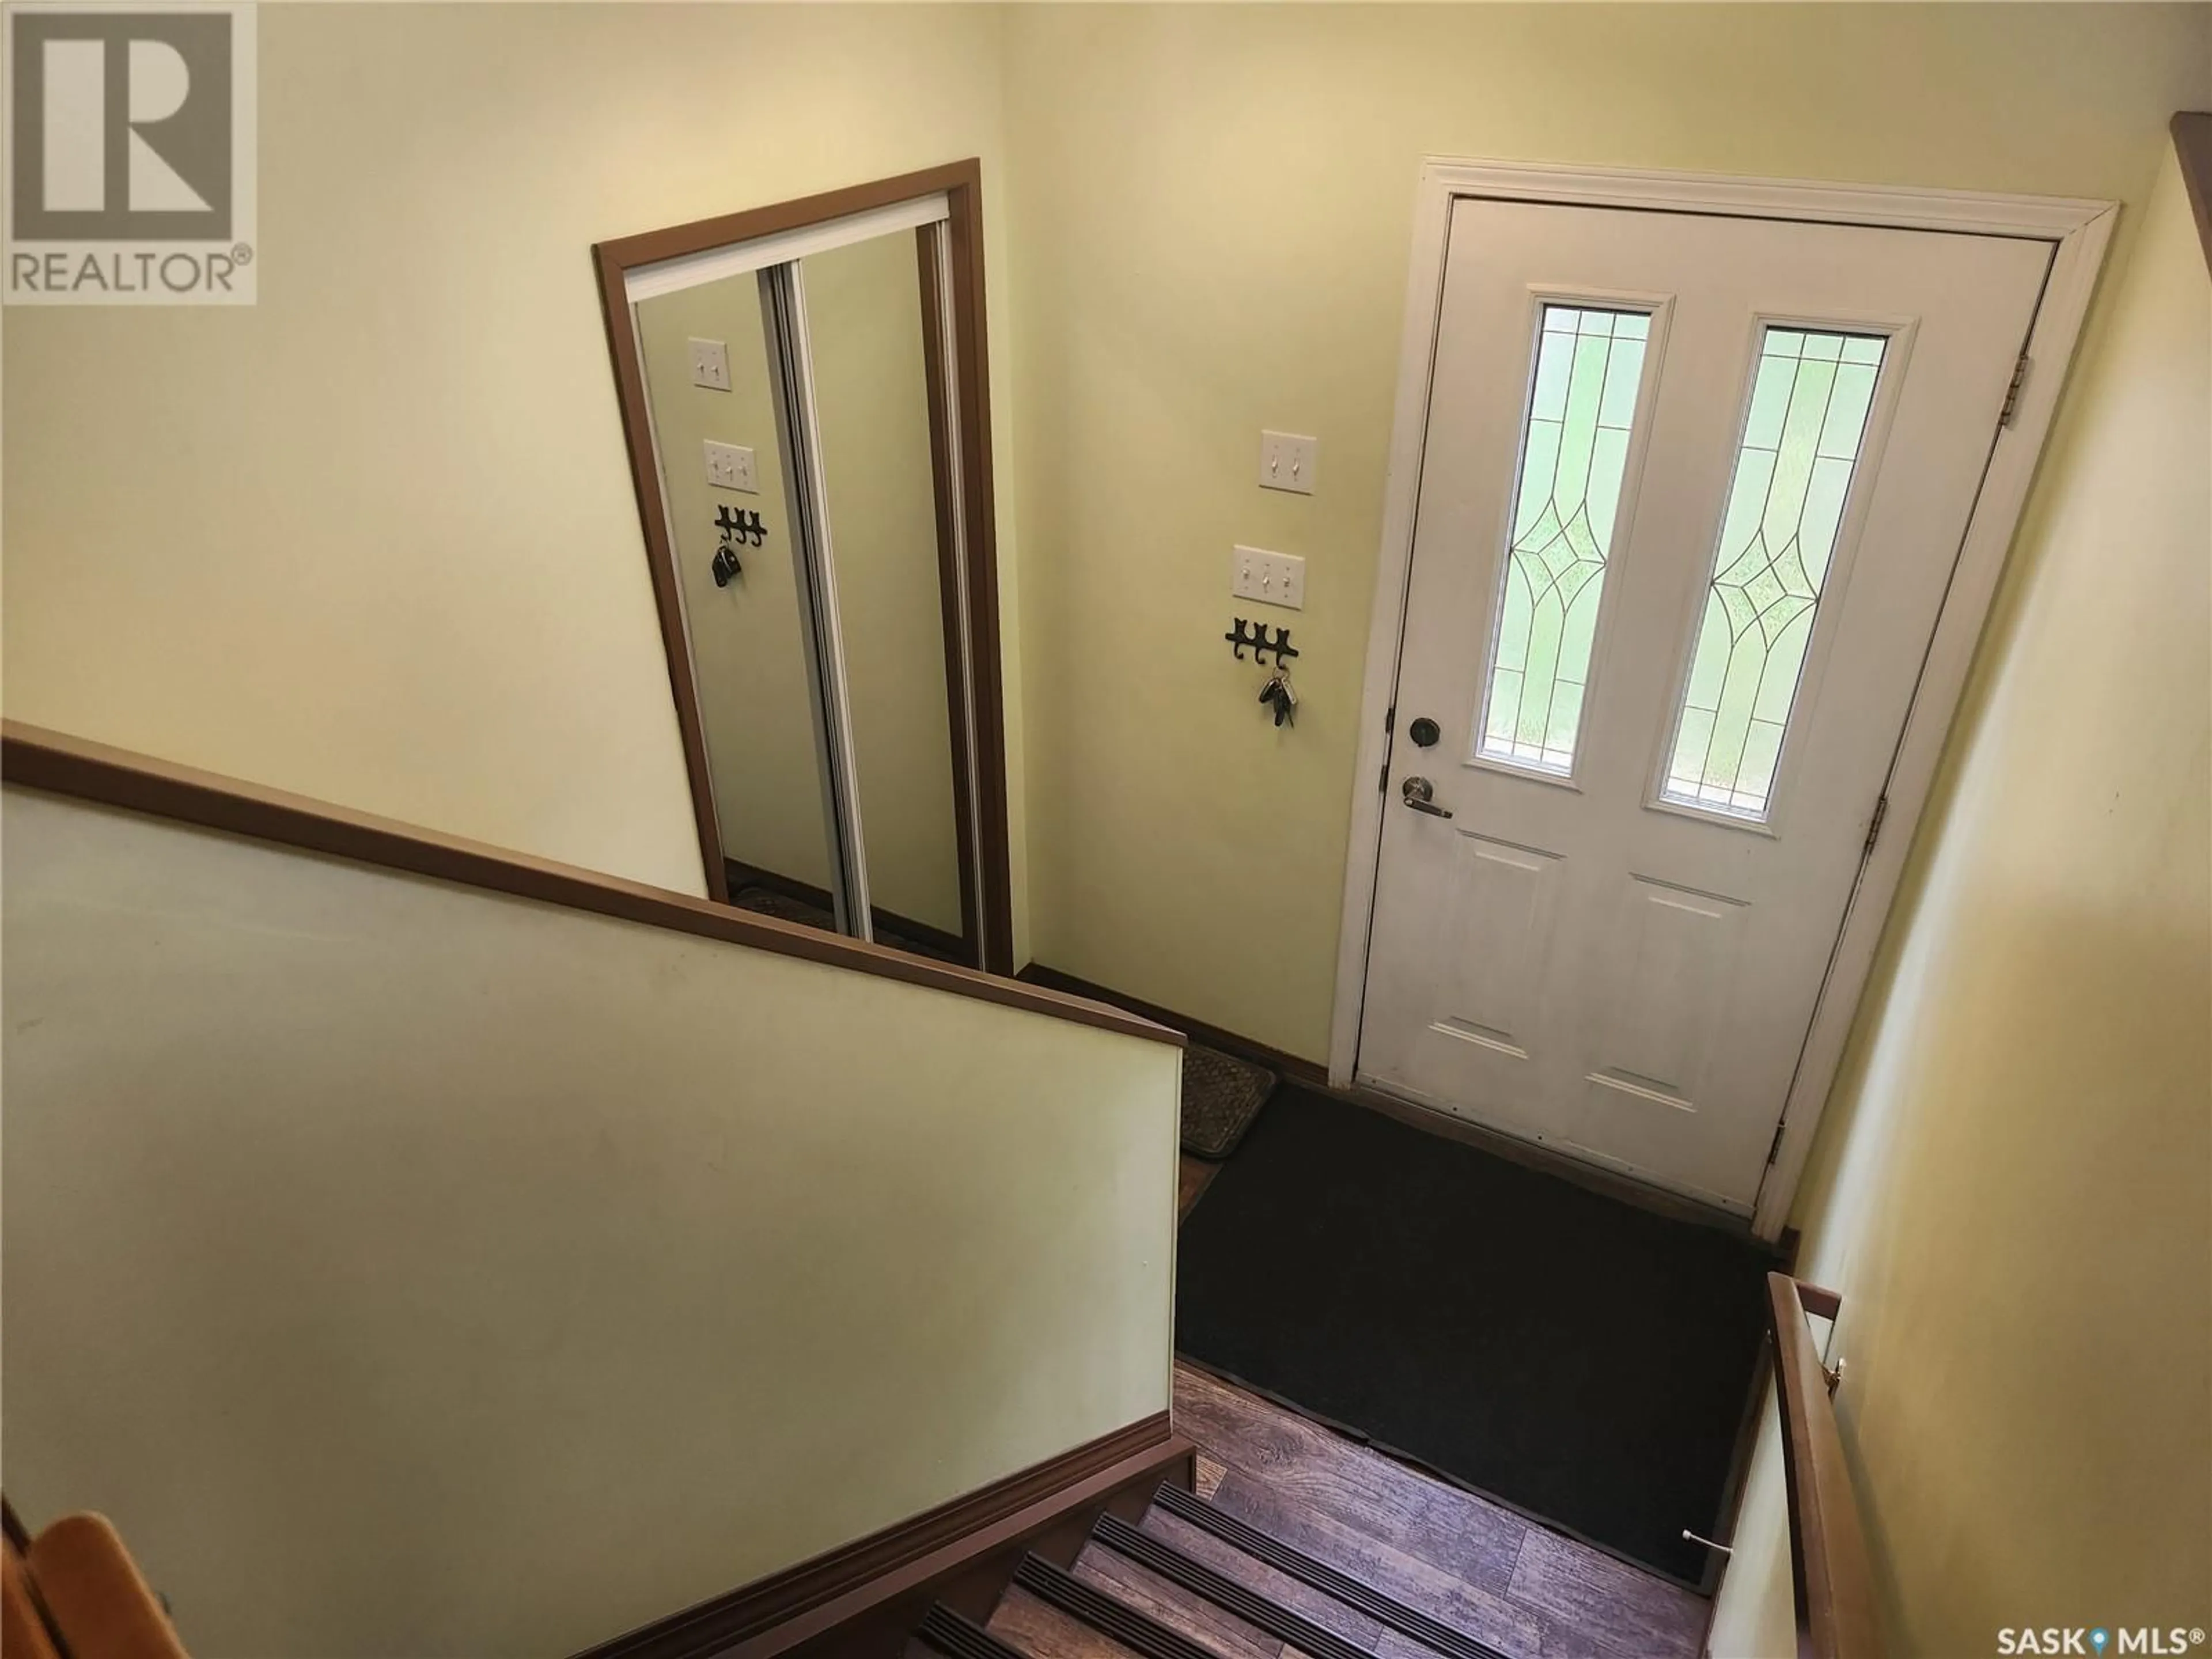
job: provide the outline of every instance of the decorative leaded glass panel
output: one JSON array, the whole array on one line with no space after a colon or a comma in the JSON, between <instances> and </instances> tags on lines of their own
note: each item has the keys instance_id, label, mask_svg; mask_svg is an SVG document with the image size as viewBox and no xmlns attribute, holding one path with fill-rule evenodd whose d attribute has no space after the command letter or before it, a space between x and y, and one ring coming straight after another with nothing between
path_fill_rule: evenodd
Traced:
<instances>
[{"instance_id":1,"label":"decorative leaded glass panel","mask_svg":"<svg viewBox=\"0 0 2212 1659\"><path fill-rule=\"evenodd\" d=\"M1765 331L1702 621L1693 653L1662 794L1668 799L1763 820L1887 345L1883 337L1769 326Z\"/></svg>"},{"instance_id":2,"label":"decorative leaded glass panel","mask_svg":"<svg viewBox=\"0 0 2212 1659\"><path fill-rule=\"evenodd\" d=\"M1522 450L1478 748L1480 755L1564 774L1571 770L1649 335L1650 314L1546 304L1543 310L1522 435Z\"/></svg>"}]
</instances>

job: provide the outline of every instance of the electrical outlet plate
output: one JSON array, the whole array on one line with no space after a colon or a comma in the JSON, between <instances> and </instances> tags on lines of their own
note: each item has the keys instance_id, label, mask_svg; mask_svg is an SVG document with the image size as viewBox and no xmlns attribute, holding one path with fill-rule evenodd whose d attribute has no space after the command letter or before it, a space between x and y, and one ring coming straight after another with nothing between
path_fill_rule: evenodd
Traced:
<instances>
[{"instance_id":1,"label":"electrical outlet plate","mask_svg":"<svg viewBox=\"0 0 2212 1659\"><path fill-rule=\"evenodd\" d=\"M688 340L693 385L700 387L726 392L731 389L727 349L725 342L695 337Z\"/></svg>"},{"instance_id":2,"label":"electrical outlet plate","mask_svg":"<svg viewBox=\"0 0 2212 1659\"><path fill-rule=\"evenodd\" d=\"M754 451L750 448L708 440L703 441L707 480L711 486L750 493L758 493Z\"/></svg>"},{"instance_id":3,"label":"electrical outlet plate","mask_svg":"<svg viewBox=\"0 0 2212 1659\"><path fill-rule=\"evenodd\" d=\"M1304 557L1239 545L1233 550L1231 592L1237 598L1294 609L1303 609L1305 568Z\"/></svg>"},{"instance_id":4,"label":"electrical outlet plate","mask_svg":"<svg viewBox=\"0 0 2212 1659\"><path fill-rule=\"evenodd\" d=\"M1317 459L1317 440L1313 437L1263 430L1259 477L1260 485L1264 488L1310 495L1313 492Z\"/></svg>"}]
</instances>

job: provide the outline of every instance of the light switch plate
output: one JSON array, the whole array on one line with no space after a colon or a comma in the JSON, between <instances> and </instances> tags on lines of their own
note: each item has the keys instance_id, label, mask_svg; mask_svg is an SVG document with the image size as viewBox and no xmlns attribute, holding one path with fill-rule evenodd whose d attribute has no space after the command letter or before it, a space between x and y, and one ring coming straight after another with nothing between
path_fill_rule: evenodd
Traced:
<instances>
[{"instance_id":1,"label":"light switch plate","mask_svg":"<svg viewBox=\"0 0 2212 1659\"><path fill-rule=\"evenodd\" d=\"M722 341L691 337L688 342L690 358L693 384L702 388L727 392L731 386L726 345Z\"/></svg>"},{"instance_id":2,"label":"light switch plate","mask_svg":"<svg viewBox=\"0 0 2212 1659\"><path fill-rule=\"evenodd\" d=\"M1317 438L1263 430L1259 481L1263 488L1306 494L1313 494L1317 458Z\"/></svg>"},{"instance_id":3,"label":"light switch plate","mask_svg":"<svg viewBox=\"0 0 2212 1659\"><path fill-rule=\"evenodd\" d=\"M1232 559L1232 592L1235 597L1295 609L1303 609L1305 560L1303 556L1282 554L1241 545L1235 548Z\"/></svg>"},{"instance_id":4,"label":"light switch plate","mask_svg":"<svg viewBox=\"0 0 2212 1659\"><path fill-rule=\"evenodd\" d=\"M708 481L711 486L750 493L758 493L753 449L708 440L703 441Z\"/></svg>"}]
</instances>

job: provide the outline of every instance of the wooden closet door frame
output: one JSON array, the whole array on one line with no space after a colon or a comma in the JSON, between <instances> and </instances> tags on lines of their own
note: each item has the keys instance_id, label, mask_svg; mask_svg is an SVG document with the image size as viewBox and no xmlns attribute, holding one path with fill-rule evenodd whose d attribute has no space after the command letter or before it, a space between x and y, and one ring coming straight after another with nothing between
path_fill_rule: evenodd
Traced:
<instances>
[{"instance_id":1,"label":"wooden closet door frame","mask_svg":"<svg viewBox=\"0 0 2212 1659\"><path fill-rule=\"evenodd\" d=\"M708 894L720 903L730 899L709 771L702 709L684 618L673 538L662 495L629 282L640 269L942 195L947 216L915 230L931 414L946 671L964 937L984 972L1013 973L1003 670L998 592L979 159L969 158L927 169L595 244L593 255L633 481L680 731Z\"/></svg>"}]
</instances>

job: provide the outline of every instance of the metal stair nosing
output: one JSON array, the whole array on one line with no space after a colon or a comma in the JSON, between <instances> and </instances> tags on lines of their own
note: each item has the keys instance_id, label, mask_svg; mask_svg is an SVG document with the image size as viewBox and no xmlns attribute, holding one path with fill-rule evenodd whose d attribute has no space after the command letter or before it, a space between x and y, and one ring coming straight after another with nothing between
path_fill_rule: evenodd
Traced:
<instances>
[{"instance_id":1,"label":"metal stair nosing","mask_svg":"<svg viewBox=\"0 0 2212 1659\"><path fill-rule=\"evenodd\" d=\"M1146 1659L1221 1659L1214 1651L1041 1557L1032 1554L1026 1556L1015 1571L1014 1583L1032 1595L1089 1626Z\"/></svg>"},{"instance_id":2,"label":"metal stair nosing","mask_svg":"<svg viewBox=\"0 0 2212 1659\"><path fill-rule=\"evenodd\" d=\"M915 1633L919 1639L949 1659L1028 1659L1020 1651L965 1617L936 1602L927 1610Z\"/></svg>"},{"instance_id":3,"label":"metal stair nosing","mask_svg":"<svg viewBox=\"0 0 2212 1659\"><path fill-rule=\"evenodd\" d=\"M1122 1520L1109 1515L1100 1517L1092 1536L1118 1553L1250 1624L1297 1648L1310 1659L1373 1659L1365 1650Z\"/></svg>"},{"instance_id":4,"label":"metal stair nosing","mask_svg":"<svg viewBox=\"0 0 2212 1659\"><path fill-rule=\"evenodd\" d=\"M1449 1659L1510 1659L1497 1649L1395 1599L1256 1528L1199 1497L1171 1484L1163 1484L1154 1497L1158 1506L1274 1569L1328 1595ZM1135 1535L1215 1578L1221 1576L1146 1533ZM1176 1580L1196 1593L1215 1599L1195 1583L1179 1577ZM1263 1626L1305 1650L1306 1644L1268 1626ZM1309 1648L1316 1659L1332 1658ZM1236 1586L1247 1595L1257 1594Z\"/></svg>"}]
</instances>

